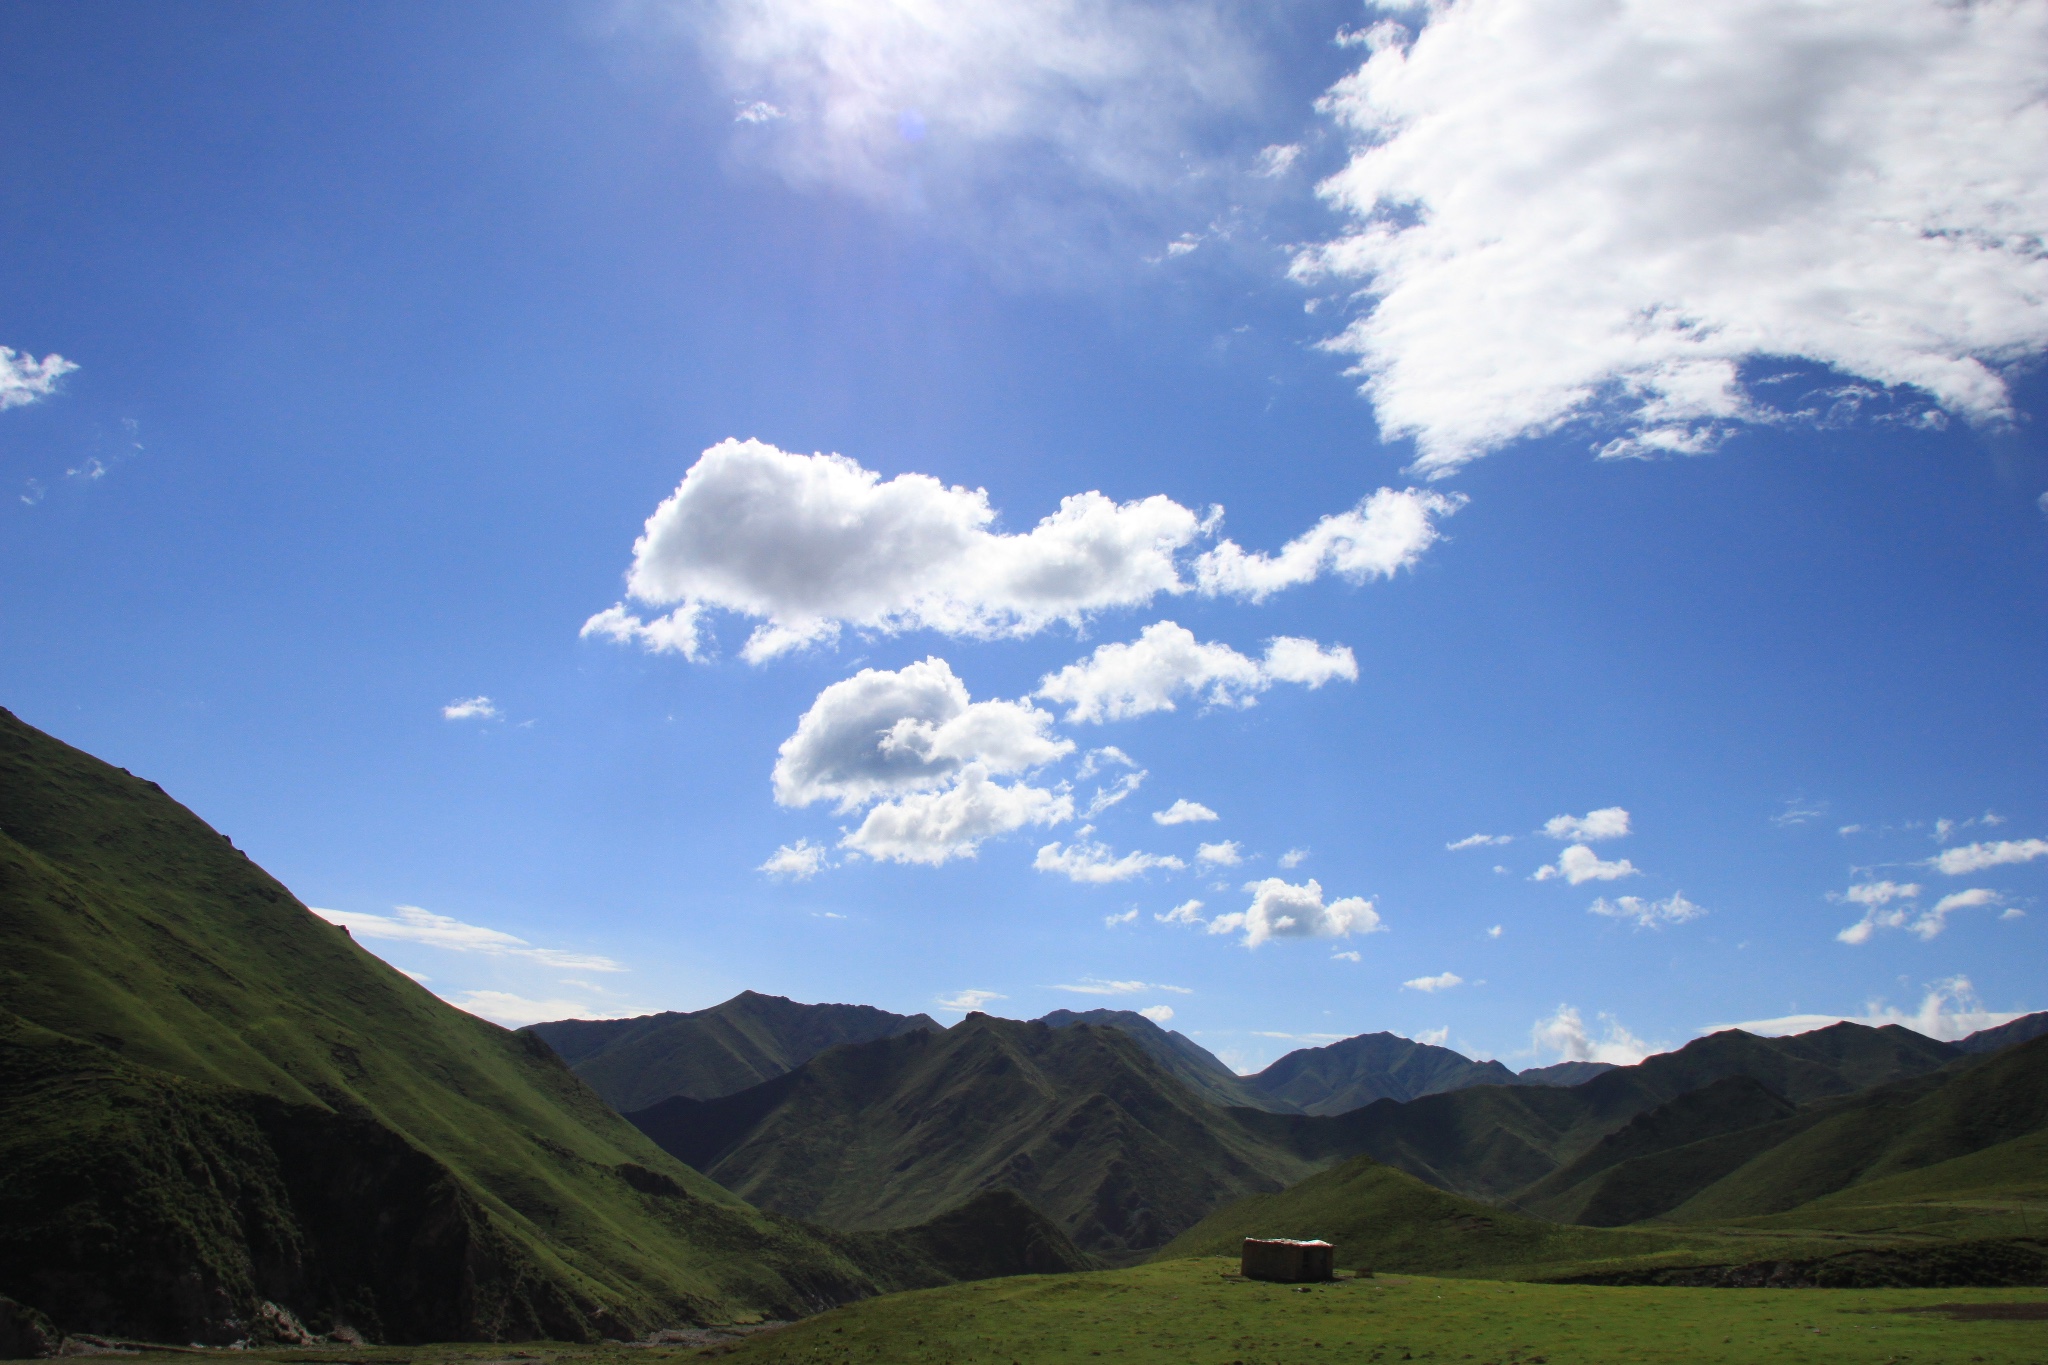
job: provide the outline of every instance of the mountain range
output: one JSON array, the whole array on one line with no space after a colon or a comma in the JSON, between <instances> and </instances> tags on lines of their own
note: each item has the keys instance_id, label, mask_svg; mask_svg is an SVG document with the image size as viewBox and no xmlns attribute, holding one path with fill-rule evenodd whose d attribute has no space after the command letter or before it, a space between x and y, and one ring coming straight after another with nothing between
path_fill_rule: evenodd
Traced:
<instances>
[{"instance_id":1,"label":"mountain range","mask_svg":"<svg viewBox=\"0 0 2048 1365\"><path fill-rule=\"evenodd\" d=\"M623 1113L643 1109L675 1096L704 1101L732 1094L791 1071L829 1047L943 1027L926 1014L901 1015L862 1005L802 1004L780 997L747 991L705 1010L602 1020L569 1019L528 1026L609 1103ZM1242 1077L1186 1035L1163 1028L1139 1012L1101 1008L1087 1011L1055 1010L1039 1020L1056 1029L1084 1023L1123 1031L1172 1076L1212 1103L1288 1113L1335 1114L1385 1098L1405 1100L1477 1085L1574 1085L1612 1067L1607 1063L1572 1061L1516 1072L1495 1061L1474 1061L1452 1050L1381 1032L1289 1052L1262 1072Z\"/></svg>"},{"instance_id":2,"label":"mountain range","mask_svg":"<svg viewBox=\"0 0 2048 1365\"><path fill-rule=\"evenodd\" d=\"M1236 1076L1192 1040L1126 1010L1062 1011L1030 1023L972 1013L956 1027L856 1005L812 1006L750 992L709 1010L509 1031L452 1008L351 941L155 785L63 745L0 710L0 1220L0 1333L14 1350L58 1351L65 1333L207 1344L629 1337L687 1323L798 1315L867 1295L974 1278L1215 1251L1248 1232L1342 1235L1349 1255L1392 1268L1637 1283L1753 1283L1760 1243L1813 1283L2010 1283L2048 1268L2024 1210L2048 1192L2048 1018L2038 1014L1949 1045L1903 1028L1843 1024L1783 1039L1724 1030L1633 1066L1519 1072L1383 1033L1297 1051L1255 1076Z\"/></svg>"},{"instance_id":3,"label":"mountain range","mask_svg":"<svg viewBox=\"0 0 2048 1365\"><path fill-rule=\"evenodd\" d=\"M1364 1155L1449 1193L1536 1212L1554 1221L1609 1225L1661 1214L1669 1204L1618 1218L1640 1158L1821 1112L1814 1106L1963 1066L1979 1055L1897 1026L1844 1024L1784 1039L1726 1030L1631 1067L1611 1067L1574 1086L1510 1083L1466 1086L1406 1101L1384 1098L1338 1114L1285 1113L1236 1103L1180 1079L1197 1062L1166 1038L1104 1010L1092 1023L1067 1015L1059 1027L972 1015L951 1031L924 1030L828 1049L781 1077L710 1101L676 1096L627 1117L673 1155L765 1208L849 1230L919 1220L983 1188L1013 1188L1041 1209L1083 1249L1117 1260L1164 1245L1232 1197L1276 1191L1329 1164Z\"/></svg>"}]
</instances>

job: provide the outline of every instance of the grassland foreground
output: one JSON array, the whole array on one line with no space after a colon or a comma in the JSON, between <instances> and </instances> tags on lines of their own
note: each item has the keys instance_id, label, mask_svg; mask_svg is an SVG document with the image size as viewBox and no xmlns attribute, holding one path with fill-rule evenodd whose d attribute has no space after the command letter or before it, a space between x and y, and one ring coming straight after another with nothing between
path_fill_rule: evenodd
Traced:
<instances>
[{"instance_id":1,"label":"grassland foreground","mask_svg":"<svg viewBox=\"0 0 2048 1365\"><path fill-rule=\"evenodd\" d=\"M781 1328L642 1346L467 1345L235 1352L238 1359L333 1365L649 1365L715 1356L731 1365L1285 1365L1313 1362L1472 1362L1476 1365L1578 1365L1582 1362L1644 1362L1650 1365L1867 1362L1906 1365L2048 1365L2048 1289L1871 1290L1635 1288L1542 1284L1384 1274L1307 1287L1243 1281L1229 1260L1194 1258L1112 1271L985 1281L868 1300ZM161 1358L189 1365L191 1352Z\"/></svg>"}]
</instances>

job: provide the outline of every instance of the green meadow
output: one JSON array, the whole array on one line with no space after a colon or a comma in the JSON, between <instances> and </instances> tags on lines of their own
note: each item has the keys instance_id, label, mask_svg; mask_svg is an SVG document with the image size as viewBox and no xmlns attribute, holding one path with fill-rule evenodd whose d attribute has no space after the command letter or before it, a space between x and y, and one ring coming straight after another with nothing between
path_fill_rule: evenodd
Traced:
<instances>
[{"instance_id":1,"label":"green meadow","mask_svg":"<svg viewBox=\"0 0 2048 1365\"><path fill-rule=\"evenodd\" d=\"M1477 1365L1575 1365L1579 1362L1643 1362L1647 1365L1753 1365L1757 1362L2037 1365L2048 1360L2048 1290L1760 1290L1632 1288L1522 1283L1385 1274L1305 1288L1243 1281L1226 1258L1194 1258L1113 1271L986 1281L870 1299L787 1326L707 1342L661 1346L474 1345L234 1353L239 1360L368 1365L650 1365L712 1357L734 1365L1297 1365L1316 1362L1473 1362Z\"/></svg>"}]
</instances>

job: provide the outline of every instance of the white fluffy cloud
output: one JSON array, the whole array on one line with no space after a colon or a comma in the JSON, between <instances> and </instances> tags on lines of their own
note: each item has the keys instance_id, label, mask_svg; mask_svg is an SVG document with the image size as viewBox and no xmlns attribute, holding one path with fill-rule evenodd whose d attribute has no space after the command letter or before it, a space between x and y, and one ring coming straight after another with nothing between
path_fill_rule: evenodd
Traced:
<instances>
[{"instance_id":1,"label":"white fluffy cloud","mask_svg":"<svg viewBox=\"0 0 2048 1365\"><path fill-rule=\"evenodd\" d=\"M1244 911L1220 915L1208 922L1208 933L1225 934L1243 930L1243 945L1254 948L1275 937L1339 937L1383 931L1385 927L1372 902L1361 897L1347 897L1325 904L1323 890L1315 878L1296 886L1276 877L1248 883L1244 889L1254 896L1251 905Z\"/></svg>"},{"instance_id":2,"label":"white fluffy cloud","mask_svg":"<svg viewBox=\"0 0 2048 1365\"><path fill-rule=\"evenodd\" d=\"M1613 1018L1603 1013L1598 1021L1605 1025L1604 1035L1596 1037L1587 1026L1578 1010L1570 1005L1560 1005L1555 1014L1536 1023L1532 1029L1532 1042L1539 1053L1555 1054L1560 1061L1590 1061L1625 1066L1637 1064L1652 1051L1652 1046L1634 1035Z\"/></svg>"},{"instance_id":3,"label":"white fluffy cloud","mask_svg":"<svg viewBox=\"0 0 2048 1365\"><path fill-rule=\"evenodd\" d=\"M2024 840L2008 840L1978 843L1945 850L1928 864L1948 876L1965 875L1999 865L2028 862L2048 855L2048 840L2032 838Z\"/></svg>"},{"instance_id":4,"label":"white fluffy cloud","mask_svg":"<svg viewBox=\"0 0 2048 1365\"><path fill-rule=\"evenodd\" d=\"M1155 914L1154 919L1161 923L1184 924L1200 924L1206 922L1199 912L1204 908L1204 902L1198 899L1190 899L1177 905L1167 912Z\"/></svg>"},{"instance_id":5,"label":"white fluffy cloud","mask_svg":"<svg viewBox=\"0 0 2048 1365\"><path fill-rule=\"evenodd\" d=\"M1199 844L1196 854L1196 861L1205 866L1238 866L1243 860L1240 844L1235 840Z\"/></svg>"},{"instance_id":6,"label":"white fluffy cloud","mask_svg":"<svg viewBox=\"0 0 2048 1365\"><path fill-rule=\"evenodd\" d=\"M442 714L446 720L497 719L502 715L489 696L480 695L453 701L442 708Z\"/></svg>"},{"instance_id":7,"label":"white fluffy cloud","mask_svg":"<svg viewBox=\"0 0 2048 1365\"><path fill-rule=\"evenodd\" d=\"M1140 1009L1138 1013L1155 1023L1163 1026L1174 1018L1175 1012L1171 1006L1161 1004Z\"/></svg>"},{"instance_id":8,"label":"white fluffy cloud","mask_svg":"<svg viewBox=\"0 0 2048 1365\"><path fill-rule=\"evenodd\" d=\"M970 763L942 790L913 793L870 808L860 826L842 839L841 846L875 860L938 865L955 858L975 856L982 841L1032 825L1049 826L1073 819L1072 796L1020 783L1006 786L990 780L988 769L982 763Z\"/></svg>"},{"instance_id":9,"label":"white fluffy cloud","mask_svg":"<svg viewBox=\"0 0 2048 1365\"><path fill-rule=\"evenodd\" d=\"M1277 859L1278 866L1283 869L1291 869L1297 867L1310 856L1310 850L1298 847L1289 849Z\"/></svg>"},{"instance_id":10,"label":"white fluffy cloud","mask_svg":"<svg viewBox=\"0 0 2048 1365\"><path fill-rule=\"evenodd\" d=\"M799 838L794 845L782 845L757 869L772 877L796 880L807 880L828 865L828 852L822 845L814 844L805 838Z\"/></svg>"},{"instance_id":11,"label":"white fluffy cloud","mask_svg":"<svg viewBox=\"0 0 2048 1365\"><path fill-rule=\"evenodd\" d=\"M1582 816L1562 815L1553 817L1544 824L1543 833L1555 840L1586 843L1626 836L1630 833L1630 816L1626 809L1616 806L1591 811Z\"/></svg>"},{"instance_id":12,"label":"white fluffy cloud","mask_svg":"<svg viewBox=\"0 0 2048 1365\"><path fill-rule=\"evenodd\" d=\"M622 602L588 618L581 633L699 659L709 656L711 613L726 611L759 622L740 653L754 663L834 638L845 625L882 634L920 628L975 638L1028 635L1059 622L1079 626L1097 612L1145 605L1160 595L1196 591L1253 598L1331 572L1358 579L1411 565L1436 537L1432 519L1454 507L1438 494L1381 490L1366 501L1353 541L1319 528L1304 538L1324 547L1311 554L1290 547L1274 562L1224 541L1183 564L1180 555L1216 529L1220 508L1204 518L1160 494L1120 505L1098 492L1076 493L1025 533L998 532L987 494L911 472L887 480L842 455L788 453L759 440L727 440L706 450L649 518L636 544L626 586L633 600L666 613L648 620ZM1278 679L1314 684L1331 666L1318 651L1287 644L1266 661Z\"/></svg>"},{"instance_id":13,"label":"white fluffy cloud","mask_svg":"<svg viewBox=\"0 0 2048 1365\"><path fill-rule=\"evenodd\" d=\"M2048 343L2048 182L2038 172L2048 148L2048 6L2020 1L1875 0L1819 5L1798 0L1638 0L1620 5L1555 0L1454 0L1428 6L1414 39L1389 21L1369 33L1371 56L1321 104L1354 141L1352 160L1322 191L1354 220L1348 233L1297 258L1297 275L1362 280L1377 302L1330 344L1354 357L1384 432L1416 439L1420 469L1441 474L1496 446L1598 412L1621 424L1609 454L1705 451L1736 421L1781 420L1743 381L1742 363L1758 357L1801 357L1883 385L1914 385L1944 408L1980 420L2009 411L2001 368Z\"/></svg>"},{"instance_id":14,"label":"white fluffy cloud","mask_svg":"<svg viewBox=\"0 0 2048 1365\"><path fill-rule=\"evenodd\" d=\"M823 800L835 801L840 812L850 812L879 797L927 791L946 786L973 764L985 774L1017 774L1072 753L1073 742L1050 736L1051 715L1026 703L997 700L974 702L945 659L930 657L895 671L868 669L823 689L781 748L772 776L776 801L784 806L807 806Z\"/></svg>"},{"instance_id":15,"label":"white fluffy cloud","mask_svg":"<svg viewBox=\"0 0 2048 1365\"><path fill-rule=\"evenodd\" d=\"M1611 901L1604 897L1598 898L1589 908L1589 913L1631 922L1638 928L1660 928L1666 925L1682 924L1705 915L1707 911L1678 893L1660 900L1631 896L1621 896Z\"/></svg>"},{"instance_id":16,"label":"white fluffy cloud","mask_svg":"<svg viewBox=\"0 0 2048 1365\"><path fill-rule=\"evenodd\" d=\"M1434 993L1452 988L1464 984L1464 979L1451 972L1446 972L1433 976L1426 976L1410 979L1402 983L1403 988L1429 993Z\"/></svg>"},{"instance_id":17,"label":"white fluffy cloud","mask_svg":"<svg viewBox=\"0 0 2048 1365\"><path fill-rule=\"evenodd\" d=\"M2022 1017L2022 1012L1986 1011L1967 977L1957 976L1931 984L1917 1009L1909 1012L1875 1001L1868 1002L1864 1015L1805 1014L1712 1025L1701 1033L1737 1028L1768 1037L1805 1032L1847 1021L1876 1028L1895 1023L1943 1041L1953 1041L1983 1029L1996 1027Z\"/></svg>"},{"instance_id":18,"label":"white fluffy cloud","mask_svg":"<svg viewBox=\"0 0 2048 1365\"><path fill-rule=\"evenodd\" d=\"M19 353L8 347L0 346L0 411L35 402L54 393L58 380L79 367L60 355L52 353L38 360L30 353Z\"/></svg>"},{"instance_id":19,"label":"white fluffy cloud","mask_svg":"<svg viewBox=\"0 0 2048 1365\"><path fill-rule=\"evenodd\" d=\"M1183 870L1187 864L1179 858L1134 851L1118 857L1105 844L1076 841L1070 847L1056 841L1038 849L1033 865L1037 871L1060 873L1076 883L1101 884L1131 879L1153 869Z\"/></svg>"},{"instance_id":20,"label":"white fluffy cloud","mask_svg":"<svg viewBox=\"0 0 2048 1365\"><path fill-rule=\"evenodd\" d=\"M1532 876L1532 880L1543 881L1561 877L1574 887L1593 880L1610 881L1640 874L1627 858L1603 862L1590 846L1575 844L1562 851L1556 863L1539 868Z\"/></svg>"},{"instance_id":21,"label":"white fluffy cloud","mask_svg":"<svg viewBox=\"0 0 2048 1365\"><path fill-rule=\"evenodd\" d=\"M1441 535L1435 520L1453 514L1465 504L1464 497L1382 488L1345 513L1325 517L1274 556L1245 551L1227 539L1194 561L1196 579L1205 592L1261 601L1281 589L1311 582L1328 572L1354 583L1395 576L1402 569L1411 568Z\"/></svg>"},{"instance_id":22,"label":"white fluffy cloud","mask_svg":"<svg viewBox=\"0 0 2048 1365\"><path fill-rule=\"evenodd\" d=\"M1168 809L1153 812L1151 817L1154 822L1163 826L1169 826L1193 822L1212 822L1220 818L1215 811L1200 803L1179 797Z\"/></svg>"},{"instance_id":23,"label":"white fluffy cloud","mask_svg":"<svg viewBox=\"0 0 2048 1365\"><path fill-rule=\"evenodd\" d=\"M1270 642L1263 660L1254 660L1221 643L1201 644L1191 632L1170 620L1147 626L1136 641L1101 645L1087 658L1045 677L1035 695L1067 707L1066 721L1104 722L1175 709L1176 696L1197 695L1208 705L1247 707L1276 682L1293 682L1315 688L1334 678L1357 679L1357 665L1350 649L1340 646L1325 648L1311 641L1283 636Z\"/></svg>"},{"instance_id":24,"label":"white fluffy cloud","mask_svg":"<svg viewBox=\"0 0 2048 1365\"><path fill-rule=\"evenodd\" d=\"M706 450L647 521L626 581L638 601L694 613L713 607L762 620L742 653L755 662L833 636L843 623L883 632L919 628L979 637L1030 633L1059 620L1077 624L1094 610L1145 603L1161 592L1185 590L1174 555L1201 534L1197 515L1161 495L1120 505L1098 493L1075 494L1026 534L991 532L996 515L984 491L948 486L925 474L904 474L888 480L840 455L797 455L756 440L727 440ZM618 635L611 613L600 613L585 630Z\"/></svg>"},{"instance_id":25,"label":"white fluffy cloud","mask_svg":"<svg viewBox=\"0 0 2048 1365\"><path fill-rule=\"evenodd\" d=\"M599 972L621 972L627 969L608 957L535 947L527 941L505 932L463 922L416 906L396 905L391 916L313 908L314 914L349 929L352 934L363 938L410 942L455 952L530 959L552 967Z\"/></svg>"}]
</instances>

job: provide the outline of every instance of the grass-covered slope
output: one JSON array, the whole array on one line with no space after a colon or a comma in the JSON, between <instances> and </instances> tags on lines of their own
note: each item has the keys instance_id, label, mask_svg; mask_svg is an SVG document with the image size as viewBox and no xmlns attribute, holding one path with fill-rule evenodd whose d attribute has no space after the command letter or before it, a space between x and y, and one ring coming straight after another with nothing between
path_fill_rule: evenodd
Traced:
<instances>
[{"instance_id":1,"label":"grass-covered slope","mask_svg":"<svg viewBox=\"0 0 2048 1365\"><path fill-rule=\"evenodd\" d=\"M1877 1087L1856 1096L1816 1106L1788 1123L1784 1138L1680 1204L1668 1216L1682 1222L1714 1222L1783 1212L1857 1186L1935 1166L2048 1130L2048 1038L2038 1038L1942 1073Z\"/></svg>"},{"instance_id":2,"label":"grass-covered slope","mask_svg":"<svg viewBox=\"0 0 2048 1365\"><path fill-rule=\"evenodd\" d=\"M50 1313L70 1312L66 1330L90 1330L99 1312L122 1312L90 1248L160 1231L149 1179L174 1203L202 1186L253 1191L237 1226L220 1205L171 1237L191 1236L194 1295L181 1309L191 1340L257 1311L226 1244L263 1224L282 1187L258 1168L290 1156L269 1114L314 1145L359 1142L363 1161L400 1146L424 1160L419 1189L446 1180L447 1205L475 1234L468 1243L424 1240L420 1255L463 1248L461 1313L434 1334L595 1333L752 1312L788 1313L874 1287L862 1271L806 1232L757 1212L674 1160L619 1118L542 1044L455 1010L354 944L162 791L0 713L0 998L19 1021L8 1125L13 1160L0 1168L0 1197L42 1219L47 1235L16 1247L12 1260L0 1292ZM411 1217L369 1183L354 1218ZM314 1236L320 1218L300 1207L285 1221ZM158 1132L169 1146L136 1145L143 1131ZM649 1173L637 1186L620 1173L631 1167Z\"/></svg>"},{"instance_id":3,"label":"grass-covered slope","mask_svg":"<svg viewBox=\"0 0 2048 1365\"><path fill-rule=\"evenodd\" d=\"M1220 1209L1169 1243L1152 1259L1236 1255L1244 1237L1322 1238L1336 1246L1339 1267L1431 1273L1495 1273L1542 1264L1589 1263L1623 1257L1649 1257L1681 1247L1682 1242L1662 1232L1614 1232L1551 1223L1447 1193L1367 1157L1359 1156L1278 1193L1254 1195Z\"/></svg>"},{"instance_id":4,"label":"grass-covered slope","mask_svg":"<svg viewBox=\"0 0 2048 1365\"><path fill-rule=\"evenodd\" d=\"M1314 1165L1246 1133L1235 1116L1201 1101L1119 1030L1081 1025L1058 1029L975 1014L944 1033L921 1032L827 1050L796 1071L749 1091L704 1103L675 1099L631 1117L672 1151L761 1206L847 1230L919 1222L986 1189L1018 1191L1087 1251L1115 1255L1155 1248L1221 1204L1253 1191L1273 1190L1312 1171Z\"/></svg>"},{"instance_id":5,"label":"grass-covered slope","mask_svg":"<svg viewBox=\"0 0 2048 1365\"><path fill-rule=\"evenodd\" d=\"M924 1029L938 1030L941 1026L927 1015L901 1016L866 1005L805 1004L748 990L716 1006L696 1012L669 1012L623 1020L567 1020L531 1026L611 1106L622 1112L646 1108L672 1096L709 1099L737 1092L786 1073L828 1047Z\"/></svg>"}]
</instances>

